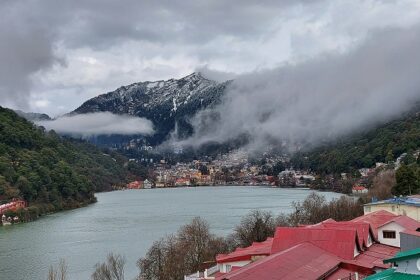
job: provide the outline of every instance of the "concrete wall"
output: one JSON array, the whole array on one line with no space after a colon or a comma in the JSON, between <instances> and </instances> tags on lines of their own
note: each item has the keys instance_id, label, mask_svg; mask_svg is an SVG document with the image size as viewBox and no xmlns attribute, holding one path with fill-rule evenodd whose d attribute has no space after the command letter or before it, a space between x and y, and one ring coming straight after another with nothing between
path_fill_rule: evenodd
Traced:
<instances>
[{"instance_id":1,"label":"concrete wall","mask_svg":"<svg viewBox=\"0 0 420 280\"><path fill-rule=\"evenodd\" d=\"M391 203L384 203L386 204L366 205L364 207L364 214L368 214L376 211L383 210L393 213L397 215L405 215L415 220L420 222L420 207L413 206L409 205L401 204L400 205Z\"/></svg>"},{"instance_id":2,"label":"concrete wall","mask_svg":"<svg viewBox=\"0 0 420 280\"><path fill-rule=\"evenodd\" d=\"M378 229L378 241L382 244L384 244L396 247L400 247L400 232L405 230L406 229L394 222L391 222L379 228ZM396 233L396 237L395 239L383 238L383 231L395 231Z\"/></svg>"}]
</instances>

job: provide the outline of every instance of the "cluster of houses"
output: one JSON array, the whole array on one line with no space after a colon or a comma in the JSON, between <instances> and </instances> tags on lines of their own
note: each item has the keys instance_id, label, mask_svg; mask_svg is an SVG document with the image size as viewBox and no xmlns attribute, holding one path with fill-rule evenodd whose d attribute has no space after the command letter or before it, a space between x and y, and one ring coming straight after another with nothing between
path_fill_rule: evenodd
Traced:
<instances>
[{"instance_id":1,"label":"cluster of houses","mask_svg":"<svg viewBox=\"0 0 420 280\"><path fill-rule=\"evenodd\" d=\"M304 171L298 171L291 169L286 169L278 174L279 185L282 186L291 186L302 187L306 187L312 182L316 179L315 178L314 174Z\"/></svg>"},{"instance_id":2,"label":"cluster of houses","mask_svg":"<svg viewBox=\"0 0 420 280\"><path fill-rule=\"evenodd\" d=\"M245 248L238 248L230 254L218 254L215 260L216 264L204 271L185 276L185 280L253 280L322 279L341 280L364 279L420 279L420 225L419 218L416 213L420 208L420 199L416 197L408 197L405 204L391 201L379 202L365 206L365 215L361 216L349 221L337 221L329 219L314 225L301 225L297 227L277 227L275 235L262 242L256 242ZM400 207L392 211L392 205Z\"/></svg>"}]
</instances>

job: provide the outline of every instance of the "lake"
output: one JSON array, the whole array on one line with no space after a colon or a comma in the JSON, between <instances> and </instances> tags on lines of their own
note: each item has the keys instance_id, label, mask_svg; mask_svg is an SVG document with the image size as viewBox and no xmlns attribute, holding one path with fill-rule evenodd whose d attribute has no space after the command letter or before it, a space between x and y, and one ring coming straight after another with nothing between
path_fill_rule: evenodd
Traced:
<instances>
[{"instance_id":1,"label":"lake","mask_svg":"<svg viewBox=\"0 0 420 280\"><path fill-rule=\"evenodd\" d=\"M89 279L95 263L104 261L109 251L126 256L126 279L132 279L139 273L135 262L145 254L154 241L168 234L175 233L180 226L190 222L193 217L199 216L207 220L213 233L225 236L239 223L242 217L254 209L269 210L276 214L290 212L291 201L303 201L311 191L304 189L290 189L248 186L244 187L230 186L226 187L211 187L135 190L130 190L96 194L98 202L87 207L58 213L46 216L34 222L5 227L0 227L0 279L19 279L23 280L46 279L49 267L58 263L60 258L64 258L68 266L69 280ZM341 195L334 193L322 192L329 200Z\"/></svg>"}]
</instances>

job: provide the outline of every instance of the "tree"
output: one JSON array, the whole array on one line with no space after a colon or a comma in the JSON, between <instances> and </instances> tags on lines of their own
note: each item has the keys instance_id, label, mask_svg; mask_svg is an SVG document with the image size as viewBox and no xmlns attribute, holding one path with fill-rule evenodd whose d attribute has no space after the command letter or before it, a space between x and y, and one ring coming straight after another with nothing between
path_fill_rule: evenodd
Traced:
<instances>
[{"instance_id":1,"label":"tree","mask_svg":"<svg viewBox=\"0 0 420 280\"><path fill-rule=\"evenodd\" d=\"M66 262L63 260L65 259L61 259L59 263L57 268L56 268L53 266L50 267L47 280L66 280L67 278L67 270L68 268Z\"/></svg>"},{"instance_id":2,"label":"tree","mask_svg":"<svg viewBox=\"0 0 420 280\"><path fill-rule=\"evenodd\" d=\"M261 242L274 235L275 228L276 224L273 215L269 212L266 211L254 210L243 218L240 224L235 228L231 239L235 244L236 246L245 247L251 246L253 242Z\"/></svg>"},{"instance_id":3,"label":"tree","mask_svg":"<svg viewBox=\"0 0 420 280\"><path fill-rule=\"evenodd\" d=\"M420 187L419 182L419 178L418 178L416 165L406 165L404 164L397 170L396 175L396 184L394 188L393 189L393 194L398 196L399 195L410 195L414 193L418 193Z\"/></svg>"},{"instance_id":4,"label":"tree","mask_svg":"<svg viewBox=\"0 0 420 280\"><path fill-rule=\"evenodd\" d=\"M210 233L208 223L199 217L193 219L190 223L180 228L176 235L171 235L154 243L144 258L139 259L138 264L140 271L138 279L155 280L180 280L186 275L201 269L203 264L207 261L213 261L217 253L223 253L227 252L227 246L223 239L216 237Z\"/></svg>"},{"instance_id":5,"label":"tree","mask_svg":"<svg viewBox=\"0 0 420 280\"><path fill-rule=\"evenodd\" d=\"M92 280L124 280L124 274L125 258L120 255L115 255L111 253L107 256L107 260L103 263L97 263L95 266L95 270L91 277Z\"/></svg>"},{"instance_id":6,"label":"tree","mask_svg":"<svg viewBox=\"0 0 420 280\"><path fill-rule=\"evenodd\" d=\"M391 197L392 197L392 190L396 184L396 178L395 171L393 170L384 170L386 171L382 171L375 175L372 186L369 190L369 193L370 197L374 197L379 200L387 199Z\"/></svg>"}]
</instances>

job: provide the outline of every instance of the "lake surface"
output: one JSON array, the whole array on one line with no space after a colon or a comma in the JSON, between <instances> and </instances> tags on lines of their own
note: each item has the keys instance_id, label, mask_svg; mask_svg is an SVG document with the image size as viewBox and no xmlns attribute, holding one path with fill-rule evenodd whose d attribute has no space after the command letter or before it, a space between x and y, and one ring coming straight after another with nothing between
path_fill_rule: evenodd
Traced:
<instances>
[{"instance_id":1,"label":"lake surface","mask_svg":"<svg viewBox=\"0 0 420 280\"><path fill-rule=\"evenodd\" d=\"M285 189L262 187L212 187L136 190L130 190L96 194L99 202L87 207L58 213L44 217L34 222L6 227L0 227L0 279L19 279L23 280L46 279L49 266L58 263L60 258L66 259L70 280L89 279L95 264L100 261L104 261L109 252L119 253L126 257L126 279L132 279L139 273L135 262L145 254L154 241L168 234L175 233L181 225L188 223L194 217L199 216L205 218L209 223L213 233L225 236L239 223L242 217L254 209L269 210L276 214L290 212L291 201L302 201L312 191L303 189ZM328 200L339 196L335 193L323 192Z\"/></svg>"}]
</instances>

